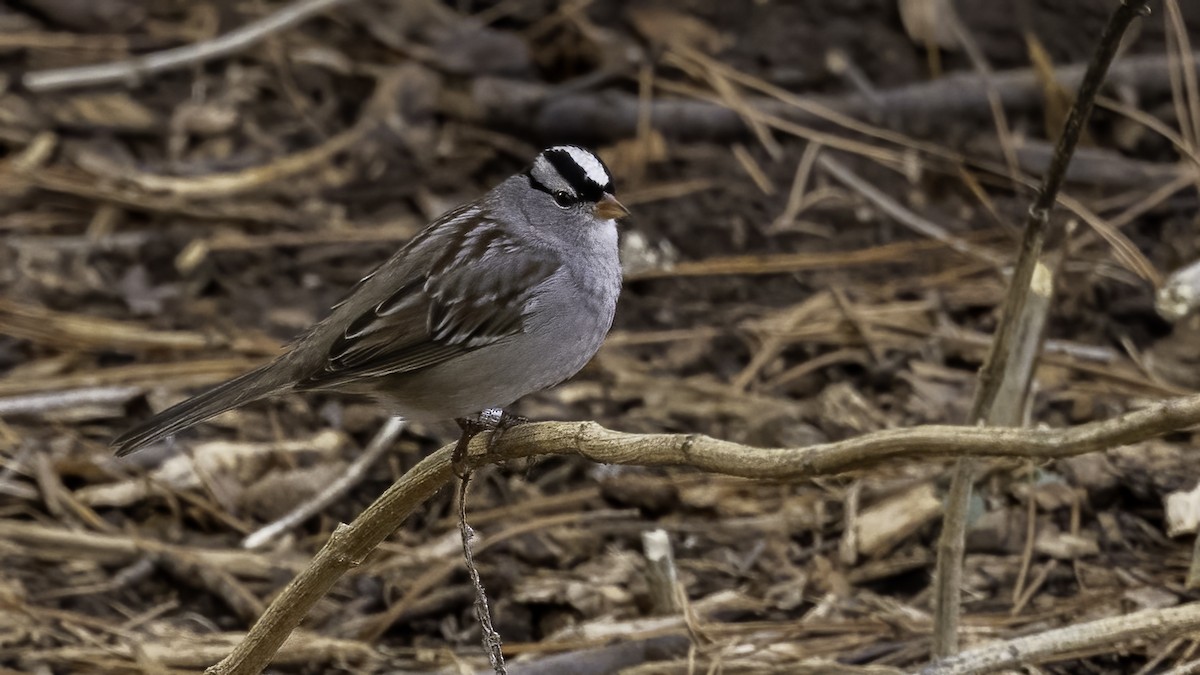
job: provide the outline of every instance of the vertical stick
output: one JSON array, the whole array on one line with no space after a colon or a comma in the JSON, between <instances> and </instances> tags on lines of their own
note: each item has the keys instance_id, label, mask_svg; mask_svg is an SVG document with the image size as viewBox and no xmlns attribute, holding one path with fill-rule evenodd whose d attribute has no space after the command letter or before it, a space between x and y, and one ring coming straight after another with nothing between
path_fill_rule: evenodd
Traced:
<instances>
[{"instance_id":1,"label":"vertical stick","mask_svg":"<svg viewBox=\"0 0 1200 675\"><path fill-rule=\"evenodd\" d=\"M1012 278L992 345L981 371L969 421L994 426L1018 425L1036 358L1021 359L1022 345L1040 343L1040 330L1034 329L1030 322L1045 322L1026 311L1048 230L1049 218L1083 128L1091 113L1094 102L1125 31L1137 16L1149 13L1148 0L1121 0L1107 23L1082 81L1045 176L1028 214ZM934 609L935 613L932 656L939 659L957 652L962 568L967 509L978 464L973 458L962 458L956 464L937 550ZM1019 339L1020 334L1039 337L1033 341Z\"/></svg>"},{"instance_id":2,"label":"vertical stick","mask_svg":"<svg viewBox=\"0 0 1200 675\"><path fill-rule=\"evenodd\" d=\"M502 638L492 625L490 608L477 566L474 561L473 552L474 533L466 519L466 503L471 474L468 470L461 478L458 505L458 513L464 560L476 597L474 606L477 619L480 623L482 644L490 665L496 675L506 675L507 671L502 650Z\"/></svg>"}]
</instances>

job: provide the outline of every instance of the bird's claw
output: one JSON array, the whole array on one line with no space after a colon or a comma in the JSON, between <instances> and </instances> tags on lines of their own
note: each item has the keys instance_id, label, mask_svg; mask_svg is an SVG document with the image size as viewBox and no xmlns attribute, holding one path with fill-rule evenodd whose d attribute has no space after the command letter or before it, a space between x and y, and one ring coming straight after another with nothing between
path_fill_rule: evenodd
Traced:
<instances>
[{"instance_id":1,"label":"bird's claw","mask_svg":"<svg viewBox=\"0 0 1200 675\"><path fill-rule=\"evenodd\" d=\"M509 413L499 408L490 408L482 411L475 419L461 418L456 420L462 432L452 455L452 465L455 475L461 479L470 473L470 468L466 465L467 451L472 438L485 431L491 431L486 444L487 455L494 455L505 432L514 427L529 422L527 418Z\"/></svg>"}]
</instances>

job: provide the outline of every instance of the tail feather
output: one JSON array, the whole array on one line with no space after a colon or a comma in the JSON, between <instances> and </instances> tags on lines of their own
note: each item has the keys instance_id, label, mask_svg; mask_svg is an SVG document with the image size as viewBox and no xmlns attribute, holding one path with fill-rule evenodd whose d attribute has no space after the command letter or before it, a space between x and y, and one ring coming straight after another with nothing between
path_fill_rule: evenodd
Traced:
<instances>
[{"instance_id":1,"label":"tail feather","mask_svg":"<svg viewBox=\"0 0 1200 675\"><path fill-rule=\"evenodd\" d=\"M277 360L221 384L208 391L170 407L114 439L111 443L118 457L126 456L154 442L225 412L280 391L286 383L280 382L275 369L280 364Z\"/></svg>"}]
</instances>

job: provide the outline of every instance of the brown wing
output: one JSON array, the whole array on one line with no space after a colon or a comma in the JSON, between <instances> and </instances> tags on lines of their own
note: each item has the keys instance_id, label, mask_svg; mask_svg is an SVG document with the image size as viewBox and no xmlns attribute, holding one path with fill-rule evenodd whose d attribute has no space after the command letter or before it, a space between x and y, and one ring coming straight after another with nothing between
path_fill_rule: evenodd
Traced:
<instances>
[{"instance_id":1,"label":"brown wing","mask_svg":"<svg viewBox=\"0 0 1200 675\"><path fill-rule=\"evenodd\" d=\"M371 281L358 292L386 295L353 318L329 348L326 367L299 385L304 388L329 388L353 381L419 370L520 333L523 329L526 307L533 289L560 267L558 259L547 251L516 240L513 235L475 212L444 224L453 228L447 236L431 239L408 253L414 255L437 253L425 272L399 276L388 274L392 260L374 274ZM348 306L358 305L353 297L343 303Z\"/></svg>"}]
</instances>

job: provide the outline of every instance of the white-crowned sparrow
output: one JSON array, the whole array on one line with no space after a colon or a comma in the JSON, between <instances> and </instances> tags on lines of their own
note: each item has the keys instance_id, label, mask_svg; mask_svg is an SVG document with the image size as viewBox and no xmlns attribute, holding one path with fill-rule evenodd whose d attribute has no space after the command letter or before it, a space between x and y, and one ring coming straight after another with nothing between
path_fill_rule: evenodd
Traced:
<instances>
[{"instance_id":1,"label":"white-crowned sparrow","mask_svg":"<svg viewBox=\"0 0 1200 675\"><path fill-rule=\"evenodd\" d=\"M286 391L325 390L366 394L381 400L394 415L421 421L459 419L489 408L503 407L528 394L559 383L579 371L598 350L612 323L621 283L615 220L629 213L614 197L611 175L597 155L577 146L563 145L543 150L526 171L508 178L478 200L456 208L437 219L363 280L321 321L295 341L284 355L265 365L163 411L114 440L117 455L122 456L214 416L256 400Z\"/></svg>"}]
</instances>

